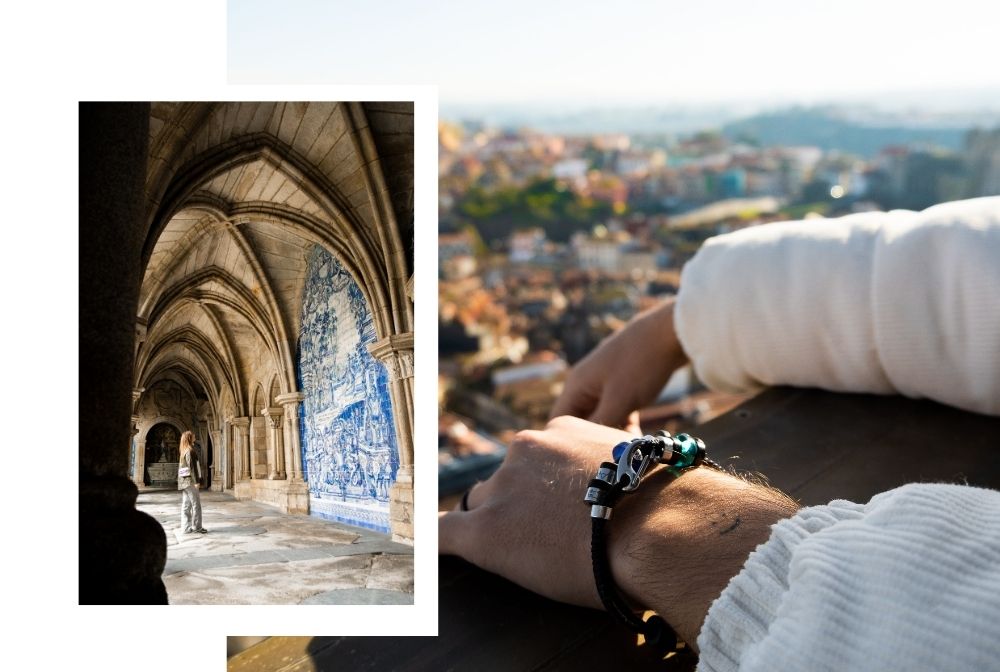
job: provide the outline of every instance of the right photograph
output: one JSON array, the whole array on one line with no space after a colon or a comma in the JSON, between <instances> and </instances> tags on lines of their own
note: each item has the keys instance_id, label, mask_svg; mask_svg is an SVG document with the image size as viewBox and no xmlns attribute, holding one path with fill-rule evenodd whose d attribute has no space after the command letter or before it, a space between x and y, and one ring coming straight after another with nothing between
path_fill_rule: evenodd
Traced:
<instances>
[{"instance_id":1,"label":"right photograph","mask_svg":"<svg viewBox=\"0 0 1000 672\"><path fill-rule=\"evenodd\" d=\"M1000 615L998 584L1000 485L1000 292L1000 128L954 125L923 111L884 118L846 105L768 110L718 123L631 110L620 113L440 113L439 343L440 636L471 645L451 659L459 668L571 669L604 664L633 669L987 669L999 654L987 631Z\"/></svg>"},{"instance_id":2,"label":"right photograph","mask_svg":"<svg viewBox=\"0 0 1000 672\"><path fill-rule=\"evenodd\" d=\"M335 3L308 3L308 21L292 9L263 13L233 4L227 67L233 84L271 78L433 82L438 88L438 416L424 406L431 391L415 393L417 425L438 421L438 636L383 628L369 637L345 637L332 626L317 637L274 637L232 653L229 669L334 669L522 671L586 670L827 671L997 670L1000 659L1000 150L1000 84L993 45L999 10L984 3L837 2L550 3L510 0L501 6L476 4L345 10ZM434 254L418 234L416 258ZM415 452L433 439L418 430ZM348 21L380 31L341 29ZM283 66L275 54L301 56Z\"/></svg>"}]
</instances>

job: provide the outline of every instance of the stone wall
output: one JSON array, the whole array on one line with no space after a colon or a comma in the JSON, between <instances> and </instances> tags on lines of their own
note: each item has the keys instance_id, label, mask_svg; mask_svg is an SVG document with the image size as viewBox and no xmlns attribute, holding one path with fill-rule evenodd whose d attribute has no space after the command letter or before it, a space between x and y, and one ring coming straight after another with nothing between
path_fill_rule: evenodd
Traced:
<instances>
[{"instance_id":1,"label":"stone wall","mask_svg":"<svg viewBox=\"0 0 1000 672\"><path fill-rule=\"evenodd\" d=\"M301 325L297 356L299 384L304 395L300 423L303 466L310 493L310 509L313 514L385 532L389 531L389 491L396 478L399 463L387 370L370 353L367 346L377 340L370 312L358 285L337 260L319 245L311 251L303 299Z\"/></svg>"},{"instance_id":2,"label":"stone wall","mask_svg":"<svg viewBox=\"0 0 1000 672\"><path fill-rule=\"evenodd\" d=\"M309 513L309 496L304 484L280 480L257 479L250 482L250 492L246 493L250 499L276 507L287 513Z\"/></svg>"}]
</instances>

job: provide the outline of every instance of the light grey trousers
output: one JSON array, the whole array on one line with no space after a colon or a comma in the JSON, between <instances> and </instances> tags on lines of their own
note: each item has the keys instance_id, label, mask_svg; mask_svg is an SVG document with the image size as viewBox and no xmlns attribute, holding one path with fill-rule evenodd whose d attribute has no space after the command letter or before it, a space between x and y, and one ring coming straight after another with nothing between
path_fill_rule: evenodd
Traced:
<instances>
[{"instance_id":1,"label":"light grey trousers","mask_svg":"<svg viewBox=\"0 0 1000 672\"><path fill-rule=\"evenodd\" d=\"M193 532L202 529L202 510L199 493L198 489L194 485L190 485L182 490L181 512L182 528L183 532Z\"/></svg>"}]
</instances>

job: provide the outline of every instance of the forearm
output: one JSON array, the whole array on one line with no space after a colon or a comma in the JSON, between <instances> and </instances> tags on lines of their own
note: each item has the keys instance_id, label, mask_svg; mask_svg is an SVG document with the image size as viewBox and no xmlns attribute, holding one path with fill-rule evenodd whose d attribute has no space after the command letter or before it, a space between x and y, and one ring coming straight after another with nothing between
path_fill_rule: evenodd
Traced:
<instances>
[{"instance_id":1,"label":"forearm","mask_svg":"<svg viewBox=\"0 0 1000 672\"><path fill-rule=\"evenodd\" d=\"M701 379L717 389L742 390L780 384L853 392L896 393L933 399L968 410L1000 415L1000 292L1000 197L944 204L921 212L864 213L838 219L791 222L754 227L711 239L684 269L676 311L677 335Z\"/></svg>"}]
</instances>

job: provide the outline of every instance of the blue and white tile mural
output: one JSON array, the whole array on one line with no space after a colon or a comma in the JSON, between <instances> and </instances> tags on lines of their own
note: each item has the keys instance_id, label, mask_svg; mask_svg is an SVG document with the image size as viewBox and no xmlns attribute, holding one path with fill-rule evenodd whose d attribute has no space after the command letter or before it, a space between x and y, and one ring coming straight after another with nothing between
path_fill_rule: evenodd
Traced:
<instances>
[{"instance_id":1,"label":"blue and white tile mural","mask_svg":"<svg viewBox=\"0 0 1000 672\"><path fill-rule=\"evenodd\" d=\"M388 489L395 480L398 464L398 452L392 415L387 370L368 351L366 346L376 340L372 318L361 291L351 276L330 253L317 245L311 252L303 298L303 306L297 358L300 390L304 393L300 422L304 470L310 493L310 509L313 514L385 532L389 532Z\"/></svg>"}]
</instances>

